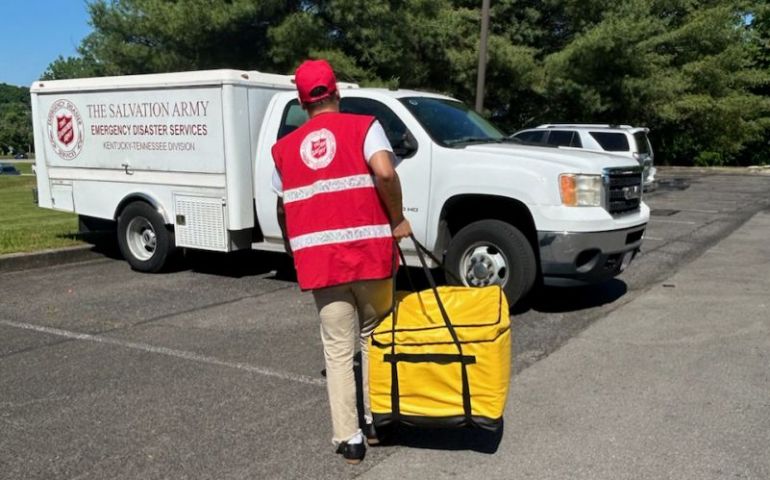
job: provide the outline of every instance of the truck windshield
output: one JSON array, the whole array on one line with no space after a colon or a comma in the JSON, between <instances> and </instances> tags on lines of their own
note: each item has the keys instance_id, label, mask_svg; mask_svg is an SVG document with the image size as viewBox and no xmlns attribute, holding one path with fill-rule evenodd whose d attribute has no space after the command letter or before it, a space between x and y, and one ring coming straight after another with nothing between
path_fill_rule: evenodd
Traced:
<instances>
[{"instance_id":1,"label":"truck windshield","mask_svg":"<svg viewBox=\"0 0 770 480\"><path fill-rule=\"evenodd\" d=\"M407 97L400 100L416 118L436 143L448 147L461 147L471 143L487 143L508 141L505 135L493 125L478 114L460 102L446 99L423 97Z\"/></svg>"}]
</instances>

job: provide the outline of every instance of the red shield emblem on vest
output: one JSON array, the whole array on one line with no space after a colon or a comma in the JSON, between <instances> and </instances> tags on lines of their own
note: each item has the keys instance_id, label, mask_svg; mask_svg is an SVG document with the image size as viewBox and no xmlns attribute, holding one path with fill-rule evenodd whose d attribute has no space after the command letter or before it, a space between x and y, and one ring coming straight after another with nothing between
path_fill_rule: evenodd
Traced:
<instances>
[{"instance_id":1,"label":"red shield emblem on vest","mask_svg":"<svg viewBox=\"0 0 770 480\"><path fill-rule=\"evenodd\" d=\"M74 136L73 119L72 115L61 114L56 116L57 124L57 136L60 142L67 146L74 140Z\"/></svg>"},{"instance_id":2,"label":"red shield emblem on vest","mask_svg":"<svg viewBox=\"0 0 770 480\"><path fill-rule=\"evenodd\" d=\"M316 158L320 158L327 154L327 141L324 137L316 141L312 141L311 146L312 156Z\"/></svg>"}]
</instances>

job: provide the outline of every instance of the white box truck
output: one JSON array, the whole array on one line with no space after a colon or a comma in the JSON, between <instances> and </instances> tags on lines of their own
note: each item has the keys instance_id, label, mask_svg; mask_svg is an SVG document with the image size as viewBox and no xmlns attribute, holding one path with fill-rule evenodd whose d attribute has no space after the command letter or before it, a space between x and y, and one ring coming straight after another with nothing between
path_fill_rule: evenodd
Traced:
<instances>
[{"instance_id":1,"label":"white box truck","mask_svg":"<svg viewBox=\"0 0 770 480\"><path fill-rule=\"evenodd\" d=\"M273 164L270 149L277 139L301 125L307 118L297 100L291 77L250 71L218 70L208 71L36 82L31 86L39 206L76 213L86 220L101 219L116 222L120 250L134 269L151 273L162 269L172 249L182 247L226 252L247 248L284 251L275 209L277 198L271 187ZM368 89L342 84L342 111L376 115L393 144L404 193L404 209L419 240L446 262L446 266L468 285L502 284L513 304L539 280L555 285L595 283L613 277L626 268L640 248L650 209L642 202L641 170L635 161L597 153L540 148L517 144L460 102L442 95L406 90Z\"/></svg>"}]
</instances>

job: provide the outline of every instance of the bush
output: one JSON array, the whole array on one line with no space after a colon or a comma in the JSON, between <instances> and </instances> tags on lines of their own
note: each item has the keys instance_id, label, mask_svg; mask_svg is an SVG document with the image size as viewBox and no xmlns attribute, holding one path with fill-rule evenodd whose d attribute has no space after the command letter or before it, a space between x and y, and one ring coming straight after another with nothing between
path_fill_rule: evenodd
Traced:
<instances>
[{"instance_id":1,"label":"bush","mask_svg":"<svg viewBox=\"0 0 770 480\"><path fill-rule=\"evenodd\" d=\"M697 166L704 167L723 166L727 163L722 153L718 152L709 151L705 151L698 154L695 159L694 164Z\"/></svg>"}]
</instances>

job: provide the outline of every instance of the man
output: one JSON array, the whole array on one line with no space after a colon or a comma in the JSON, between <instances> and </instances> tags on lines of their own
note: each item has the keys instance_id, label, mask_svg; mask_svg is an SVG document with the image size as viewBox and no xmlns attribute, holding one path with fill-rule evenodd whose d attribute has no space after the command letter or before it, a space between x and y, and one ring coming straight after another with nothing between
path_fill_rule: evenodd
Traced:
<instances>
[{"instance_id":1,"label":"man","mask_svg":"<svg viewBox=\"0 0 770 480\"><path fill-rule=\"evenodd\" d=\"M300 101L310 118L306 123L277 142L272 149L276 170L273 176L273 187L279 195L278 216L289 253L293 254L300 289L312 291L319 314L326 369L327 387L333 427L333 442L348 463L358 464L365 455L364 436L359 428L353 363L356 341L361 346L366 437L370 445L378 442L373 428L368 394L367 337L392 307L392 275L397 265L394 239L401 239L412 234L410 223L403 217L400 181L394 167L392 149L381 126L374 117L339 113L339 95L333 70L325 60L308 61L301 64L294 75Z\"/></svg>"}]
</instances>

